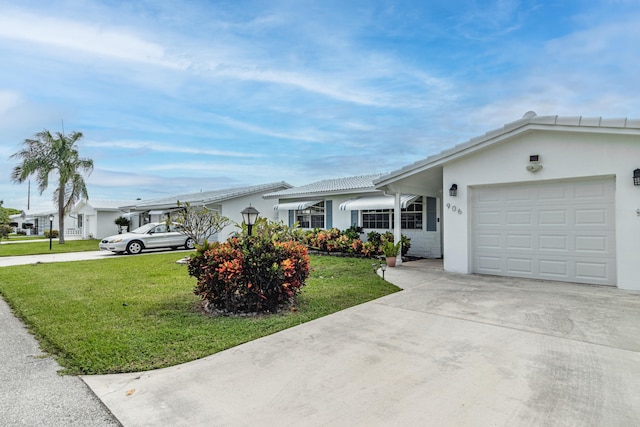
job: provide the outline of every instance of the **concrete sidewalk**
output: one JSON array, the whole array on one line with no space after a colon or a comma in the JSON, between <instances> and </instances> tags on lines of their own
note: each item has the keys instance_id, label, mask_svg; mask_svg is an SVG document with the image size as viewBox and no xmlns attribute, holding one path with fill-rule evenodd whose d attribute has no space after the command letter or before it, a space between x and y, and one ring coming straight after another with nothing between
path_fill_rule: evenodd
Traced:
<instances>
[{"instance_id":1,"label":"concrete sidewalk","mask_svg":"<svg viewBox=\"0 0 640 427\"><path fill-rule=\"evenodd\" d=\"M46 426L57 427L61 426L78 427L90 426L101 427L116 426L121 425L103 404L79 378L74 376L61 376L56 373L61 369L52 357L42 353L36 340L19 320L15 318L6 302L0 298L0 398L0 426Z\"/></svg>"},{"instance_id":2,"label":"concrete sidewalk","mask_svg":"<svg viewBox=\"0 0 640 427\"><path fill-rule=\"evenodd\" d=\"M387 270L385 277L405 290L187 364L141 373L82 377L87 384L125 426L248 426L252 425L321 426L433 425L438 426L634 426L640 423L640 293L606 287L453 274L422 264L409 263Z\"/></svg>"}]
</instances>

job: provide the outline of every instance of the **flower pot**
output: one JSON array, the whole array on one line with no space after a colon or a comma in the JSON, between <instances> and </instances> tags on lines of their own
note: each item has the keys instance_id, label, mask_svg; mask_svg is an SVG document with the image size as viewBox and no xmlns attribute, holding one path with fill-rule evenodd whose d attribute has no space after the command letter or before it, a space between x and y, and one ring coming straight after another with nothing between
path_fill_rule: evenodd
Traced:
<instances>
[{"instance_id":1,"label":"flower pot","mask_svg":"<svg viewBox=\"0 0 640 427\"><path fill-rule=\"evenodd\" d=\"M395 267L396 265L396 258L398 257L386 257L386 263L388 267Z\"/></svg>"}]
</instances>

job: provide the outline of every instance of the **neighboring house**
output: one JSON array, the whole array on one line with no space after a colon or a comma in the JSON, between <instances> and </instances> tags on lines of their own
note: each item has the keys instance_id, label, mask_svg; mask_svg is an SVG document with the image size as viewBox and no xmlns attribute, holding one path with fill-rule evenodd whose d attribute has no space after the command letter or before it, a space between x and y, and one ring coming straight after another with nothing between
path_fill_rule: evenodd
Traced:
<instances>
[{"instance_id":1,"label":"neighboring house","mask_svg":"<svg viewBox=\"0 0 640 427\"><path fill-rule=\"evenodd\" d=\"M382 190L401 193L444 194L442 212L445 270L462 273L475 273L617 286L621 288L640 290L640 180L632 177L640 171L640 120L542 116L529 112L521 119L375 180L376 186Z\"/></svg>"},{"instance_id":2,"label":"neighboring house","mask_svg":"<svg viewBox=\"0 0 640 427\"><path fill-rule=\"evenodd\" d=\"M364 240L367 232L374 231L383 232L394 229L395 218L400 217L400 232L411 239L410 255L437 258L441 256L440 234L437 216L438 202L435 196L427 196L421 192L408 192L399 195L399 213L394 212L395 196L386 194L374 186L373 181L382 177L382 174L369 175L323 180L302 186L265 194L264 199L274 199L273 209L278 215L279 220L291 225L297 222L301 228L309 229L318 228L329 229L334 227L343 230L353 225L364 228Z\"/></svg>"},{"instance_id":3,"label":"neighboring house","mask_svg":"<svg viewBox=\"0 0 640 427\"><path fill-rule=\"evenodd\" d=\"M58 215L57 210L37 211L30 210L26 211L23 211L19 214L10 215L10 221L18 224L15 230L24 229L28 235L36 235L44 236L45 231L50 229L54 230L58 230ZM72 219L67 216L65 219L65 224ZM23 224L29 224L30 228L23 228ZM53 215L53 221L50 221L48 216Z\"/></svg>"},{"instance_id":4,"label":"neighboring house","mask_svg":"<svg viewBox=\"0 0 640 427\"><path fill-rule=\"evenodd\" d=\"M125 211L119 209L119 206L131 204L131 201L118 201L110 200L91 199L79 201L73 208L70 214L71 219L68 223L65 219L65 226L68 235L72 233L80 236L85 239L92 238L101 239L111 235L118 234L118 226L114 223L115 219L125 214Z\"/></svg>"},{"instance_id":5,"label":"neighboring house","mask_svg":"<svg viewBox=\"0 0 640 427\"><path fill-rule=\"evenodd\" d=\"M237 224L242 224L241 210L251 205L260 212L260 216L273 220L275 217L272 213L272 204L263 199L262 195L271 192L287 189L293 187L285 182L276 182L267 184L185 194L145 201L139 200L133 204L119 206L122 210L127 212L124 216L129 217L132 222L131 227L136 227L146 223L163 221L170 216L172 211L178 209L178 201L182 204L187 202L194 206L204 206L219 213ZM235 224L231 224L223 229L218 235L210 237L213 240L223 241L237 229Z\"/></svg>"}]
</instances>

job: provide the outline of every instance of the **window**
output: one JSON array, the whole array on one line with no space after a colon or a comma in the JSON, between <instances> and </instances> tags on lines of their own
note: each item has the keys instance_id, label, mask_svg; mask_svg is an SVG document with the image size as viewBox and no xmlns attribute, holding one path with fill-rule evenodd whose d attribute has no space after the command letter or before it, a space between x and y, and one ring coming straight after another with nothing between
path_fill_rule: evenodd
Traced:
<instances>
[{"instance_id":1,"label":"window","mask_svg":"<svg viewBox=\"0 0 640 427\"><path fill-rule=\"evenodd\" d=\"M390 229L394 228L394 214L392 209L381 209L377 210L362 210L362 227L369 229ZM401 229L422 229L423 223L423 203L421 197L408 207L401 210Z\"/></svg>"},{"instance_id":2,"label":"window","mask_svg":"<svg viewBox=\"0 0 640 427\"><path fill-rule=\"evenodd\" d=\"M301 228L324 228L325 210L324 201L308 207L303 210L295 210L295 216L296 220L300 225Z\"/></svg>"},{"instance_id":3,"label":"window","mask_svg":"<svg viewBox=\"0 0 640 427\"><path fill-rule=\"evenodd\" d=\"M77 219L77 228L80 229L83 227L83 216L82 214L78 214Z\"/></svg>"},{"instance_id":4,"label":"window","mask_svg":"<svg viewBox=\"0 0 640 427\"><path fill-rule=\"evenodd\" d=\"M363 228L374 229L390 229L391 218L391 210L362 210L362 224Z\"/></svg>"},{"instance_id":5,"label":"window","mask_svg":"<svg viewBox=\"0 0 640 427\"><path fill-rule=\"evenodd\" d=\"M422 198L420 198L405 209L402 209L401 218L401 229L422 229L423 215L423 207Z\"/></svg>"}]
</instances>

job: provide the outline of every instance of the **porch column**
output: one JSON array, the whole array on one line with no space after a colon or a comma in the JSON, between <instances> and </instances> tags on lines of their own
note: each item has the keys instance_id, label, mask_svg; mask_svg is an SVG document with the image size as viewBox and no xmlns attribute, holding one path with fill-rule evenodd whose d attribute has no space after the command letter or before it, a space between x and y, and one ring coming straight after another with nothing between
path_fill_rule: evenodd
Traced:
<instances>
[{"instance_id":1,"label":"porch column","mask_svg":"<svg viewBox=\"0 0 640 427\"><path fill-rule=\"evenodd\" d=\"M401 238L401 194L399 191L395 193L394 212L394 243L400 242ZM401 253L397 255L396 265L402 265L402 260Z\"/></svg>"}]
</instances>

